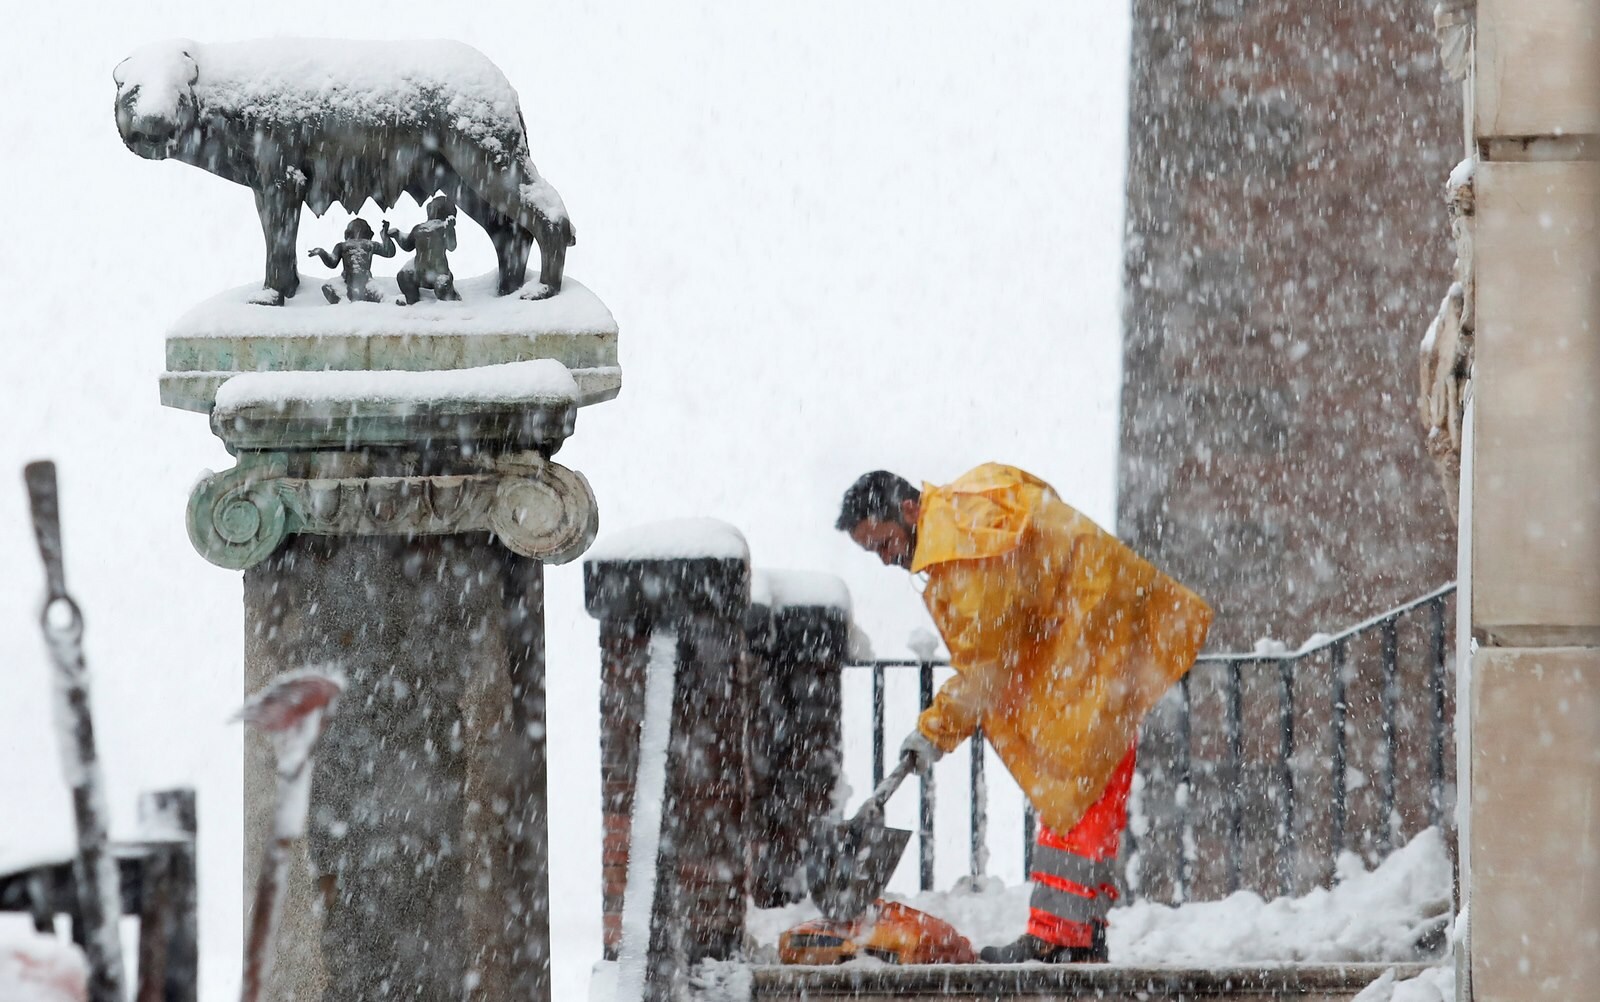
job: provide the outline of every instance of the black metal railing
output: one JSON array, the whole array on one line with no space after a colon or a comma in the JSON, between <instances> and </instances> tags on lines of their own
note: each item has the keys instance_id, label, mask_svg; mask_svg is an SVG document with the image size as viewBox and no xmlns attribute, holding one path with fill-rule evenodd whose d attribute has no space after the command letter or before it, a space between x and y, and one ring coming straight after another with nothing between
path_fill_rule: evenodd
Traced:
<instances>
[{"instance_id":1,"label":"black metal railing","mask_svg":"<svg viewBox=\"0 0 1600 1002\"><path fill-rule=\"evenodd\" d=\"M1164 848L1131 828L1125 838L1124 861L1141 853L1146 879L1132 883L1134 892L1170 901L1203 899L1243 888L1292 894L1329 880L1339 854L1353 847L1374 862L1394 850L1409 820L1413 828L1443 823L1448 803L1450 665L1448 615L1456 587L1453 583L1291 652L1205 654L1145 723L1139 765L1143 814L1165 826ZM879 659L846 665L872 674L872 785L882 781L888 752L885 739L886 683L889 671L917 670L919 709L932 702L936 670L950 666L941 660ZM969 872L979 876L987 867L988 790L984 778L984 742L969 741ZM922 780L918 816L919 884L925 891L934 888L934 779ZM1423 801L1417 810L1399 811L1402 738L1425 744L1425 777L1406 772L1406 785ZM1031 806L1023 806L1023 871L1029 871L1037 821ZM1369 767L1376 758L1377 783L1353 783L1351 757L1358 752ZM1358 786L1365 797L1357 839L1352 839L1351 798ZM1196 864L1203 857L1215 872L1219 854L1221 872L1197 877ZM1255 848L1258 864L1245 876L1246 848ZM1326 751L1309 762L1296 760L1299 752ZM1314 820L1305 787L1317 798ZM1221 854L1197 849L1202 840Z\"/></svg>"}]
</instances>

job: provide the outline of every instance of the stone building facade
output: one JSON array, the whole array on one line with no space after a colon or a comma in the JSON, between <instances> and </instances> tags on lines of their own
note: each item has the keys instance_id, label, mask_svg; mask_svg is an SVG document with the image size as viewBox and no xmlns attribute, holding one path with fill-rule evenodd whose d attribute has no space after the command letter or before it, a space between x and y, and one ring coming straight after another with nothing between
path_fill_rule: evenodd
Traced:
<instances>
[{"instance_id":1,"label":"stone building facade","mask_svg":"<svg viewBox=\"0 0 1600 1002\"><path fill-rule=\"evenodd\" d=\"M1416 347L1449 281L1452 258L1442 194L1449 168L1461 157L1459 89L1440 70L1428 1L1399 0L1329 3L1312 0L1134 0L1127 196L1125 334L1118 524L1121 537L1212 601L1218 613L1211 646L1236 651L1267 635L1292 642L1356 621L1454 578L1454 527L1420 434L1415 399Z\"/></svg>"},{"instance_id":2,"label":"stone building facade","mask_svg":"<svg viewBox=\"0 0 1600 1002\"><path fill-rule=\"evenodd\" d=\"M1334 632L1454 580L1457 533L1428 450L1417 403L1418 345L1451 281L1454 255L1444 200L1445 179L1461 157L1461 89L1441 69L1430 0L1133 0L1118 530L1124 540L1209 600L1218 612L1209 649L1248 652L1260 637L1277 637L1293 649L1316 632ZM1228 790L1244 790L1242 884L1275 894L1270 858L1281 804L1278 672L1242 670L1243 763L1234 771L1224 733L1227 674L1196 671L1190 725L1159 714L1147 725L1143 748L1148 789L1159 791L1182 731L1195 764L1190 809L1199 819L1192 844L1181 850L1160 817L1150 816L1144 874L1171 873L1180 850L1189 862L1187 888L1148 878L1141 892L1158 899L1219 897L1241 879L1223 866ZM1305 812L1295 831L1309 861L1325 859L1328 845L1348 845L1373 860L1426 825L1428 792L1413 777L1427 770L1402 768L1395 815L1381 811L1372 783L1351 789L1347 841L1331 841L1329 819L1309 813L1326 801L1332 662L1312 657L1295 667L1296 780ZM1426 627L1398 634L1399 695L1386 694L1380 644L1353 645L1345 668L1351 776L1376 777L1386 763L1385 698L1397 702L1396 727L1419 735L1432 714ZM1320 862L1292 874L1290 890L1332 879Z\"/></svg>"}]
</instances>

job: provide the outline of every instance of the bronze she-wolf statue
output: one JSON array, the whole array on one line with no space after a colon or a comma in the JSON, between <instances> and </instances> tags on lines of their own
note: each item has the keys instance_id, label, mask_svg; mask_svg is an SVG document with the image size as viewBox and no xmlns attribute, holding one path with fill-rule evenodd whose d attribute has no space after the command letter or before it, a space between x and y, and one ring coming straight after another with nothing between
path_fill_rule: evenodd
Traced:
<instances>
[{"instance_id":1,"label":"bronze she-wolf statue","mask_svg":"<svg viewBox=\"0 0 1600 1002\"><path fill-rule=\"evenodd\" d=\"M369 197L386 210L405 192L420 203L441 190L486 231L497 250L499 295L522 290L531 245L540 247L539 283L523 291L524 298L546 298L560 290L567 248L576 240L561 197L534 167L516 93L499 69L477 50L455 41L391 42L273 39L217 45L178 40L145 46L115 67L117 125L127 148L148 159L178 159L253 189L266 241L266 274L261 302L280 304L298 289L296 238L302 203L320 216L335 200L354 213Z\"/></svg>"}]
</instances>

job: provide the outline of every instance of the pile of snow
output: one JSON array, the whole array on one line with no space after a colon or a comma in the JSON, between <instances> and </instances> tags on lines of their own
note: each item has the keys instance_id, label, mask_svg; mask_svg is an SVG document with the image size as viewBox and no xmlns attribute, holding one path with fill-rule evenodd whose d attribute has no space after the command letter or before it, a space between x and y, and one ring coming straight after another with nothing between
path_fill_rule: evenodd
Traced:
<instances>
[{"instance_id":1,"label":"pile of snow","mask_svg":"<svg viewBox=\"0 0 1600 1002\"><path fill-rule=\"evenodd\" d=\"M1335 887L1268 901L1251 892L1238 892L1222 900L1174 907L1140 902L1113 911L1109 936L1112 953L1120 963L1206 963L1267 960L1324 962L1417 960L1416 942L1449 920L1453 874L1440 831L1429 828L1369 872L1354 853L1344 853L1338 863Z\"/></svg>"},{"instance_id":2,"label":"pile of snow","mask_svg":"<svg viewBox=\"0 0 1600 1002\"><path fill-rule=\"evenodd\" d=\"M638 526L602 537L586 554L586 561L599 561L693 559L700 558L749 560L749 548L743 536L734 526L713 518L695 517L659 521Z\"/></svg>"},{"instance_id":3,"label":"pile of snow","mask_svg":"<svg viewBox=\"0 0 1600 1002\"><path fill-rule=\"evenodd\" d=\"M1440 831L1430 828L1369 872L1356 855L1346 852L1339 862L1336 887L1268 901L1251 892L1240 891L1222 900L1170 906L1140 901L1111 910L1108 936L1114 963L1212 966L1259 962L1410 962L1419 960L1417 941L1449 920L1452 873ZM888 895L950 923L977 946L1010 942L1026 929L1030 885L1006 886L994 878L964 882L953 891L923 893L905 898ZM747 922L748 933L761 945L773 948L781 931L819 916L809 901L781 908L750 910Z\"/></svg>"},{"instance_id":4,"label":"pile of snow","mask_svg":"<svg viewBox=\"0 0 1600 1002\"><path fill-rule=\"evenodd\" d=\"M842 579L835 575L823 572L790 570L756 569L752 576L752 604L764 605L774 610L799 607L824 607L850 612L851 598L848 588Z\"/></svg>"},{"instance_id":5,"label":"pile of snow","mask_svg":"<svg viewBox=\"0 0 1600 1002\"><path fill-rule=\"evenodd\" d=\"M373 286L384 294L384 301L328 303L319 290L321 285L331 281L343 296L344 288L339 272L312 275L300 272L300 291L280 307L267 308L249 302L262 291L259 281L222 292L185 313L168 331L168 338L237 337L423 336L431 335L478 336L560 333L614 337L619 329L610 311L594 293L569 277L564 278L561 293L541 301L497 295L498 275L493 272L456 281L462 300L444 303L427 297L413 306L394 305L401 293L393 277L374 276Z\"/></svg>"},{"instance_id":6,"label":"pile of snow","mask_svg":"<svg viewBox=\"0 0 1600 1002\"><path fill-rule=\"evenodd\" d=\"M1455 969L1450 963L1441 966L1427 969L1413 979L1397 980L1394 969L1387 971L1355 997L1351 1002L1452 1002L1456 999L1455 986Z\"/></svg>"},{"instance_id":7,"label":"pile of snow","mask_svg":"<svg viewBox=\"0 0 1600 1002\"><path fill-rule=\"evenodd\" d=\"M0 1002L83 1002L87 996L87 966L81 951L69 942L18 928L0 927Z\"/></svg>"},{"instance_id":8,"label":"pile of snow","mask_svg":"<svg viewBox=\"0 0 1600 1002\"><path fill-rule=\"evenodd\" d=\"M576 403L579 391L570 371L561 363L551 359L537 359L469 368L428 371L378 370L277 371L243 373L229 378L216 393L216 410L222 416L244 407L288 403L378 403L415 406L484 403Z\"/></svg>"}]
</instances>

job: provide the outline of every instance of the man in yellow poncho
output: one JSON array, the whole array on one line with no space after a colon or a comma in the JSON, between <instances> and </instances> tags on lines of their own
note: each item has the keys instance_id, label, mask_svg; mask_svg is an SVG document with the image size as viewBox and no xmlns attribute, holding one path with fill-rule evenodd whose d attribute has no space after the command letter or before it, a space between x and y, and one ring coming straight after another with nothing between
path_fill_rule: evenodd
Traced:
<instances>
[{"instance_id":1,"label":"man in yellow poncho","mask_svg":"<svg viewBox=\"0 0 1600 1002\"><path fill-rule=\"evenodd\" d=\"M948 485L916 487L886 470L863 475L845 494L837 527L886 564L926 575L925 603L948 648L956 675L943 686L902 748L924 772L979 727L1029 799L1042 822L1030 875L1034 885L1028 931L1013 944L982 951L989 962L1104 962L1106 914L1117 895L1114 865L1124 827L1139 723L1170 686L1190 669L1205 639L1212 612L1205 603L1057 497L1051 486L1015 467L991 463L975 468Z\"/></svg>"}]
</instances>

